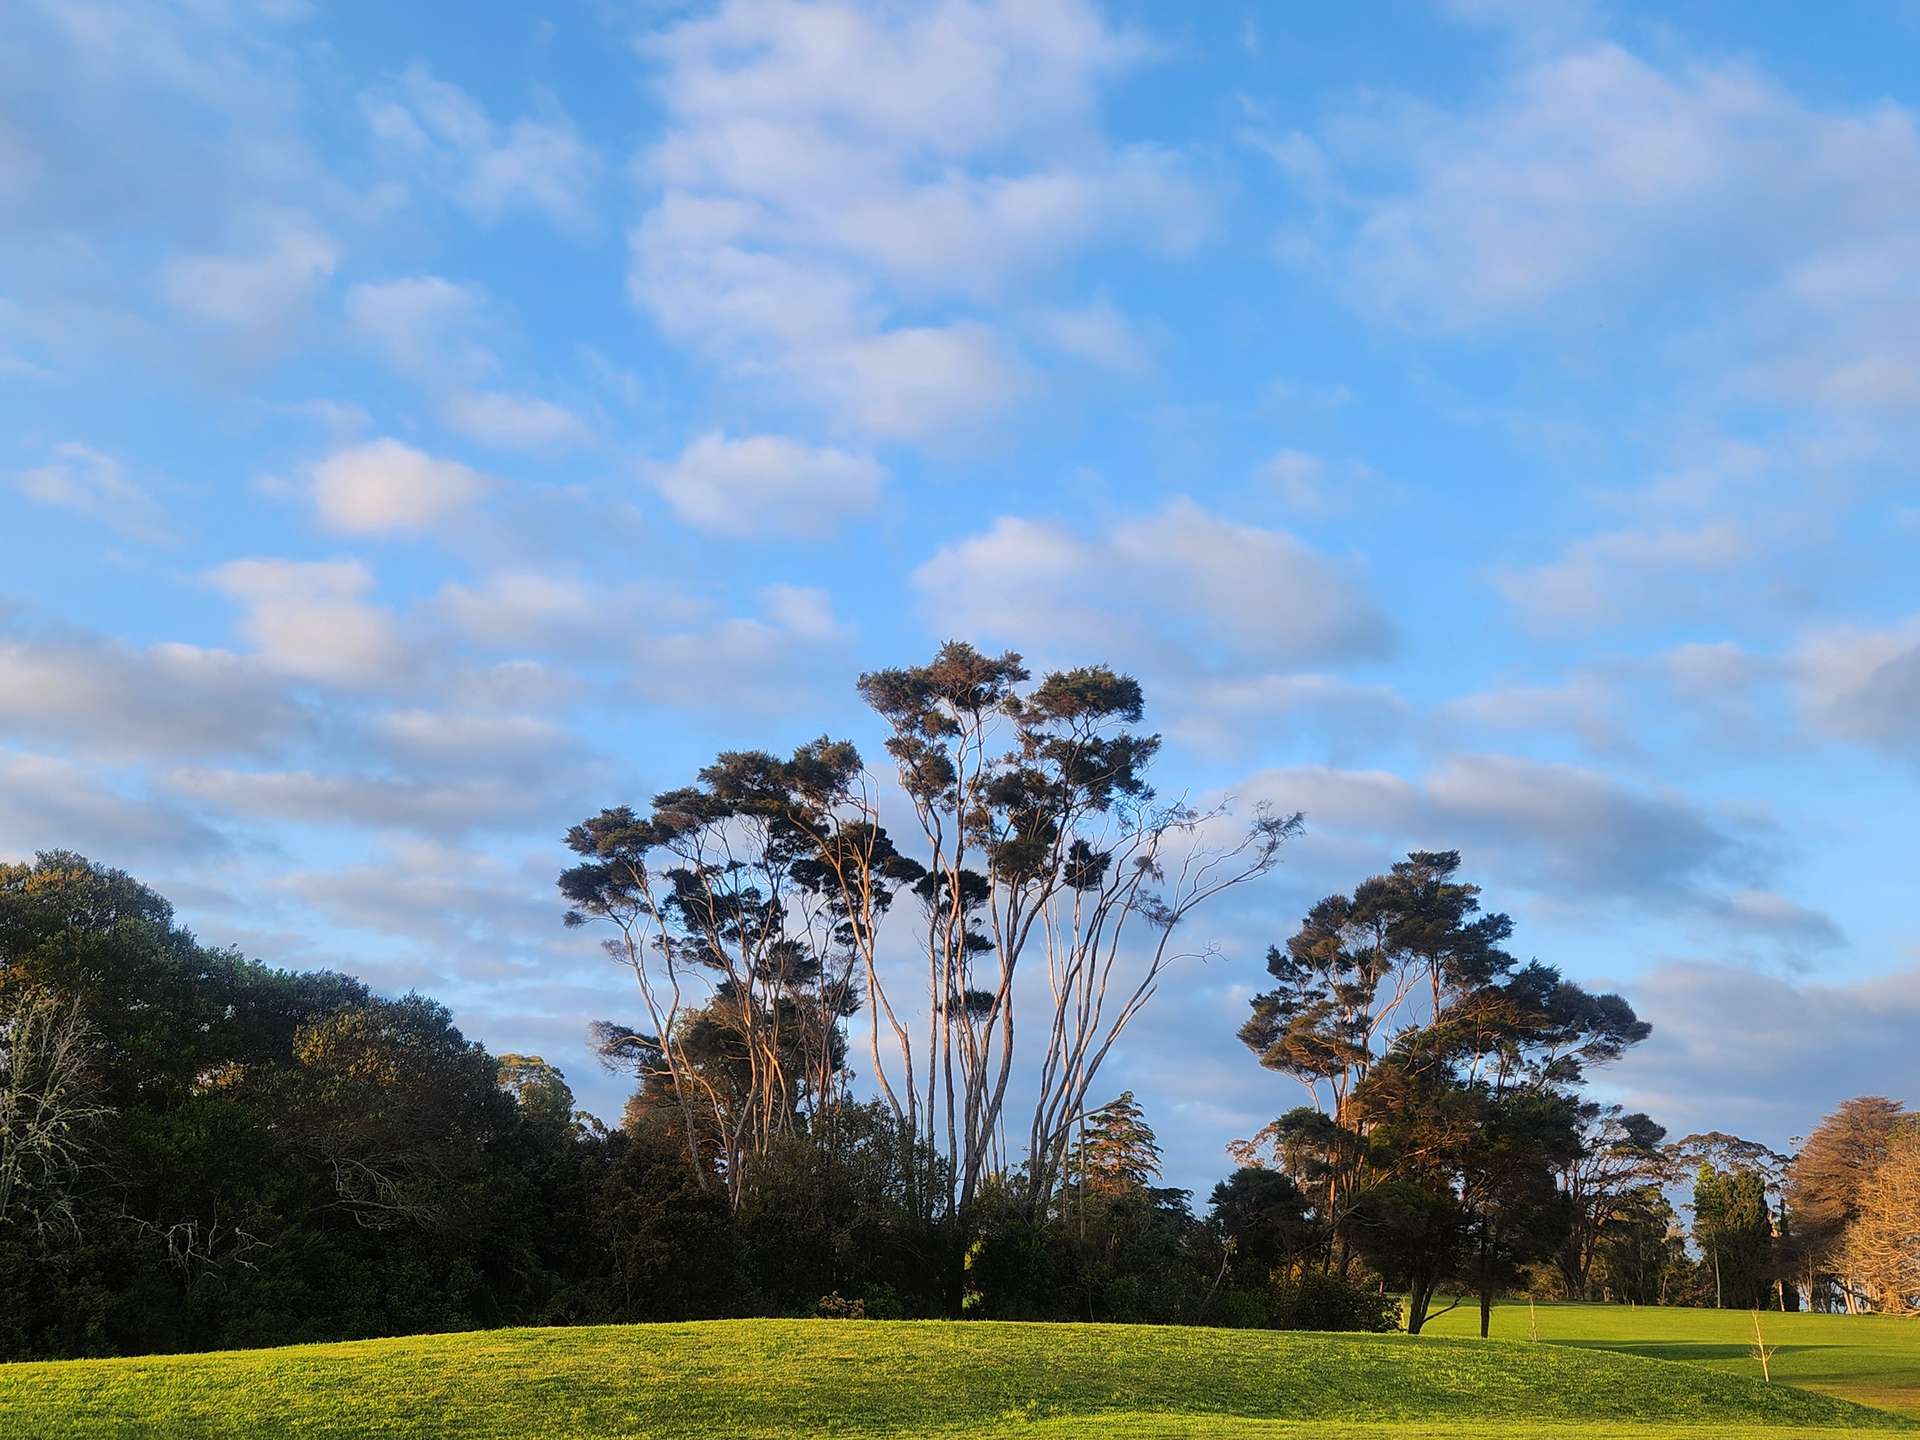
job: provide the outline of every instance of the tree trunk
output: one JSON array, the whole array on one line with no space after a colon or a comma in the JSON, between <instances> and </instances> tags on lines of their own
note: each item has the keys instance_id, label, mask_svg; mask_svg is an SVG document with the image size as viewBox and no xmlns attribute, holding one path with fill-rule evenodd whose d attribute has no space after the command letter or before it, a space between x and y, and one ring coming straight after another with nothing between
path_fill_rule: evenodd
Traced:
<instances>
[{"instance_id":1,"label":"tree trunk","mask_svg":"<svg viewBox=\"0 0 1920 1440\"><path fill-rule=\"evenodd\" d=\"M1484 1339L1489 1338L1490 1326L1490 1317L1493 1297L1491 1286L1483 1284L1480 1293L1480 1336Z\"/></svg>"},{"instance_id":2,"label":"tree trunk","mask_svg":"<svg viewBox=\"0 0 1920 1440\"><path fill-rule=\"evenodd\" d=\"M1426 1320L1432 1293L1432 1285L1416 1280L1410 1281L1407 1320L1407 1334L1419 1335Z\"/></svg>"}]
</instances>

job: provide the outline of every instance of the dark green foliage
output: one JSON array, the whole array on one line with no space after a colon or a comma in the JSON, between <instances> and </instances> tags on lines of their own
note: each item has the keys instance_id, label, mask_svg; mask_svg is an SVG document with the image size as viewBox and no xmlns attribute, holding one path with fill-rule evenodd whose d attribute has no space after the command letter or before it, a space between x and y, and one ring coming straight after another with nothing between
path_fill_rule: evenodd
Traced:
<instances>
[{"instance_id":1,"label":"dark green foliage","mask_svg":"<svg viewBox=\"0 0 1920 1440\"><path fill-rule=\"evenodd\" d=\"M51 853L31 865L0 868L0 1006L32 986L75 999L105 1047L93 1083L112 1114L95 1136L69 1230L49 1238L0 1221L0 1352L16 1356L158 1351L421 1331L540 1318L567 1291L586 1256L588 1173L605 1163L602 1144L577 1132L557 1074L541 1078L527 1110L498 1082L497 1062L455 1030L445 1009L416 995L384 1000L339 974L288 975L203 946L175 924L167 904L124 874Z\"/></svg>"},{"instance_id":2,"label":"dark green foliage","mask_svg":"<svg viewBox=\"0 0 1920 1440\"><path fill-rule=\"evenodd\" d=\"M1287 1330L1389 1332L1400 1329L1400 1301L1377 1284L1366 1284L1310 1269L1274 1287L1266 1323L1273 1328Z\"/></svg>"},{"instance_id":3,"label":"dark green foliage","mask_svg":"<svg viewBox=\"0 0 1920 1440\"><path fill-rule=\"evenodd\" d=\"M1727 1308L1754 1309L1768 1304L1771 1290L1772 1228L1764 1178L1758 1171L1747 1167L1725 1172L1703 1162L1695 1177L1693 1235L1714 1281L1714 1304Z\"/></svg>"},{"instance_id":4,"label":"dark green foliage","mask_svg":"<svg viewBox=\"0 0 1920 1440\"><path fill-rule=\"evenodd\" d=\"M1240 1149L1250 1159L1266 1148L1314 1204L1326 1269L1345 1276L1356 1254L1409 1293L1408 1329L1420 1330L1437 1287L1449 1279L1479 1294L1483 1330L1495 1297L1535 1261L1574 1249L1581 1277L1590 1261L1600 1201L1587 1192L1618 1177L1588 1161L1604 1127L1576 1099L1587 1066L1611 1061L1650 1032L1621 997L1592 994L1539 961L1522 964L1504 948L1514 929L1507 915L1481 912L1478 887L1458 881L1458 852L1417 852L1345 895L1331 895L1311 908L1288 943L1267 955L1274 988L1256 997L1239 1037L1267 1067L1306 1083L1318 1104L1283 1115ZM1635 1116L1628 1138L1652 1145Z\"/></svg>"}]
</instances>

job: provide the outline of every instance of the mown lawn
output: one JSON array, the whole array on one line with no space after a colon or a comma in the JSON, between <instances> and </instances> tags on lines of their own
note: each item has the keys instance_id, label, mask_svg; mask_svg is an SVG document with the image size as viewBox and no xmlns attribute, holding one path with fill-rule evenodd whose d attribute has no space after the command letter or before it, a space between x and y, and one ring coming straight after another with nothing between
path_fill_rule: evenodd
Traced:
<instances>
[{"instance_id":1,"label":"mown lawn","mask_svg":"<svg viewBox=\"0 0 1920 1440\"><path fill-rule=\"evenodd\" d=\"M1761 1312L1761 1326L1767 1343L1778 1348L1771 1362L1774 1380L1920 1418L1920 1320L1893 1317ZM1703 1365L1728 1373L1758 1377L1761 1368L1751 1355L1752 1319L1746 1311L1540 1303L1532 1317L1542 1341ZM1490 1328L1493 1339L1524 1340L1529 1336L1529 1307L1524 1301L1498 1304ZM1478 1336L1478 1310L1472 1299L1430 1324L1434 1335Z\"/></svg>"},{"instance_id":2,"label":"mown lawn","mask_svg":"<svg viewBox=\"0 0 1920 1440\"><path fill-rule=\"evenodd\" d=\"M483 1437L487 1440L718 1436L1032 1436L1036 1437L1303 1436L1540 1437L1815 1436L1909 1429L1904 1420L1780 1383L1769 1386L1709 1365L1648 1360L1591 1343L1535 1344L1446 1337L1346 1336L1167 1328L922 1322L745 1321L679 1325L501 1331L197 1356L0 1366L0 1435L42 1437Z\"/></svg>"}]
</instances>

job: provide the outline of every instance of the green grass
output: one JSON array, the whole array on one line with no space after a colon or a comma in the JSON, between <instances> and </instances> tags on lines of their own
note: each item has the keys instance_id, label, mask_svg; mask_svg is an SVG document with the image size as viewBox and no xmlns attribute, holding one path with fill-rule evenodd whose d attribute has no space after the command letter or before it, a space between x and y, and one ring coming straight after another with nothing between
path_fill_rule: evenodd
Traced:
<instances>
[{"instance_id":1,"label":"green grass","mask_svg":"<svg viewBox=\"0 0 1920 1440\"><path fill-rule=\"evenodd\" d=\"M1762 1312L1761 1323L1767 1343L1778 1348L1771 1362L1774 1380L1920 1418L1920 1321L1894 1317ZM1691 1363L1734 1374L1758 1376L1759 1366L1750 1353L1752 1319L1746 1311L1541 1303L1534 1312L1541 1341ZM1529 1333L1528 1305L1523 1301L1498 1304L1490 1327L1492 1338L1525 1340ZM1431 1323L1431 1334L1478 1337L1478 1307L1471 1299Z\"/></svg>"},{"instance_id":2,"label":"green grass","mask_svg":"<svg viewBox=\"0 0 1920 1440\"><path fill-rule=\"evenodd\" d=\"M1529 1440L1546 1437L1813 1436L1910 1429L1897 1415L1724 1371L1719 1357L1683 1365L1610 1351L1609 1329L1596 1318L1589 1337L1555 1345L1448 1337L1358 1336L1113 1326L781 1321L484 1332L209 1355L0 1366L0 1436L67 1437L484 1437L488 1440L595 1440L700 1436L1031 1437L1344 1437L1388 1433L1411 1440L1484 1436Z\"/></svg>"}]
</instances>

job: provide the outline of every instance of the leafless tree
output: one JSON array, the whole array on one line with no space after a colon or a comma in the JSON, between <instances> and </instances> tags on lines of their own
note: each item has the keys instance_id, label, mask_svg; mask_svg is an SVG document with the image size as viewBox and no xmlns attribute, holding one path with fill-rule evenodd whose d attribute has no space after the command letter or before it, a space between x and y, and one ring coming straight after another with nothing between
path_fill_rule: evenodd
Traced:
<instances>
[{"instance_id":1,"label":"leafless tree","mask_svg":"<svg viewBox=\"0 0 1920 1440\"><path fill-rule=\"evenodd\" d=\"M75 1227L74 1186L97 1162L91 1146L92 1133L113 1112L95 1099L99 1041L78 1002L38 986L18 991L0 1021L0 1226L14 1225L39 1234Z\"/></svg>"}]
</instances>

